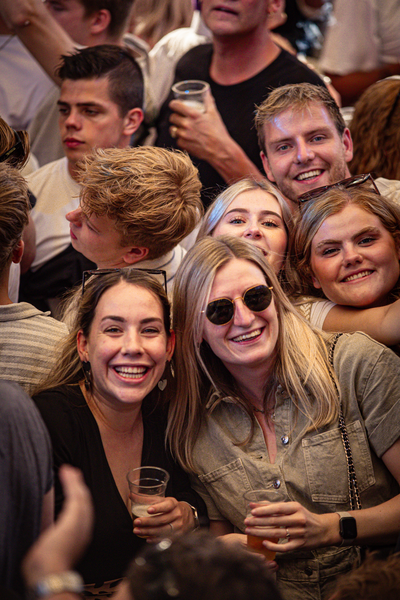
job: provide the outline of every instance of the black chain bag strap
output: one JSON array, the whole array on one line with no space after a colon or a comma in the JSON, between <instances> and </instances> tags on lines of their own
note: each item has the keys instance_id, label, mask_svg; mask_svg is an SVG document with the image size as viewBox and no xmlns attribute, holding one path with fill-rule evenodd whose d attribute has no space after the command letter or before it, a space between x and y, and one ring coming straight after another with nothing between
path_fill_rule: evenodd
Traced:
<instances>
[{"instance_id":1,"label":"black chain bag strap","mask_svg":"<svg viewBox=\"0 0 400 600\"><path fill-rule=\"evenodd\" d=\"M356 475L351 449L343 413L342 405L338 388L332 372L330 372L330 375L336 390L339 400L339 427L347 463L348 471L348 481L350 505L351 510L359 510L362 508L361 504ZM333 360L335 347L338 340L342 333L336 333L330 345L329 356L329 362L333 372L334 368Z\"/></svg>"}]
</instances>

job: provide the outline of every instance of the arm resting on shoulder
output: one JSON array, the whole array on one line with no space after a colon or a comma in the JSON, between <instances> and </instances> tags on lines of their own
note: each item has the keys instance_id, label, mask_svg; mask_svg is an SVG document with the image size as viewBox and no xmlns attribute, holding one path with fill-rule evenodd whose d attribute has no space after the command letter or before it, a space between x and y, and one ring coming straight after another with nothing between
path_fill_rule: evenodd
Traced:
<instances>
[{"instance_id":1,"label":"arm resting on shoulder","mask_svg":"<svg viewBox=\"0 0 400 600\"><path fill-rule=\"evenodd\" d=\"M364 91L372 84L381 79L400 73L400 64L395 63L393 64L388 64L370 71L364 71L349 73L345 75L337 75L333 73L326 73L326 75L330 77L333 86L339 93L341 97L343 106L353 105Z\"/></svg>"},{"instance_id":2,"label":"arm resting on shoulder","mask_svg":"<svg viewBox=\"0 0 400 600\"><path fill-rule=\"evenodd\" d=\"M330 310L325 319L323 325L324 331L340 331L344 332L361 331L369 335L375 340L388 346L393 346L400 343L400 299L386 306L363 309L337 305Z\"/></svg>"}]
</instances>

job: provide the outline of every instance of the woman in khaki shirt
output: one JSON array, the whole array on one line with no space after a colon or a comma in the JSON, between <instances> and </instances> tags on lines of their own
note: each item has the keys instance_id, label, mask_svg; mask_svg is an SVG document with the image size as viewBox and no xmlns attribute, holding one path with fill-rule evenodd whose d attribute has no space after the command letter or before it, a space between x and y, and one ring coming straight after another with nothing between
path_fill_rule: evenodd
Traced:
<instances>
[{"instance_id":1,"label":"woman in khaki shirt","mask_svg":"<svg viewBox=\"0 0 400 600\"><path fill-rule=\"evenodd\" d=\"M178 388L172 400L168 430L171 445L184 467L192 473L192 482L207 503L212 531L219 535L239 531L264 536L267 526L272 537L285 539L285 543L262 542L267 549L277 552L278 582L284 597L292 600L328 598L338 575L350 569L359 552L359 545L393 545L400 530L400 444L399 440L400 398L399 358L390 350L361 333L341 335L332 351L334 370L329 366L328 349L333 347L299 315L284 295L274 274L257 249L237 238L224 237L219 239L203 238L188 254L178 271L173 303L177 346L175 356ZM247 490L259 488L279 489L288 500L254 509L247 519L247 503L242 496ZM349 471L354 463L356 484L349 487ZM342 435L339 427L340 404L343 410L345 429ZM343 439L350 445L350 455L344 451Z\"/></svg>"}]
</instances>

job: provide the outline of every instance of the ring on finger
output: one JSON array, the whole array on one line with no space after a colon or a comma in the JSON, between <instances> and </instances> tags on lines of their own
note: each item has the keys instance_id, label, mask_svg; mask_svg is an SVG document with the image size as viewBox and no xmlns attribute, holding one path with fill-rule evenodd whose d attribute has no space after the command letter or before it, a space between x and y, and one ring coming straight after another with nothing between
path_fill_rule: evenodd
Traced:
<instances>
[{"instance_id":1,"label":"ring on finger","mask_svg":"<svg viewBox=\"0 0 400 600\"><path fill-rule=\"evenodd\" d=\"M286 528L286 534L285 538L286 537L289 542L290 539L290 534L288 528Z\"/></svg>"},{"instance_id":2,"label":"ring on finger","mask_svg":"<svg viewBox=\"0 0 400 600\"><path fill-rule=\"evenodd\" d=\"M175 139L177 136L177 128L176 126L172 126L171 125L170 132L171 137Z\"/></svg>"}]
</instances>

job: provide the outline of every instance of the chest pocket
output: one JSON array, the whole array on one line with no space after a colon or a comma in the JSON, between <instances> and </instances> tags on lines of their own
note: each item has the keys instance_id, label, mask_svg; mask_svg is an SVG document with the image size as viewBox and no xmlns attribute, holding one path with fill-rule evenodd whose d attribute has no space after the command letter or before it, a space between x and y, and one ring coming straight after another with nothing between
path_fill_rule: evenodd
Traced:
<instances>
[{"instance_id":1,"label":"chest pocket","mask_svg":"<svg viewBox=\"0 0 400 600\"><path fill-rule=\"evenodd\" d=\"M321 433L302 440L308 482L312 501L324 504L324 509L335 510L337 504L347 505L349 500L348 469L341 436L339 429ZM355 467L359 491L362 492L375 484L375 479L368 441L360 422L356 421L346 425Z\"/></svg>"},{"instance_id":2,"label":"chest pocket","mask_svg":"<svg viewBox=\"0 0 400 600\"><path fill-rule=\"evenodd\" d=\"M221 514L233 524L239 524L243 525L247 504L243 498L243 494L247 491L252 489L249 479L241 459L239 458L234 461L205 474L199 476L199 478L209 493Z\"/></svg>"}]
</instances>

